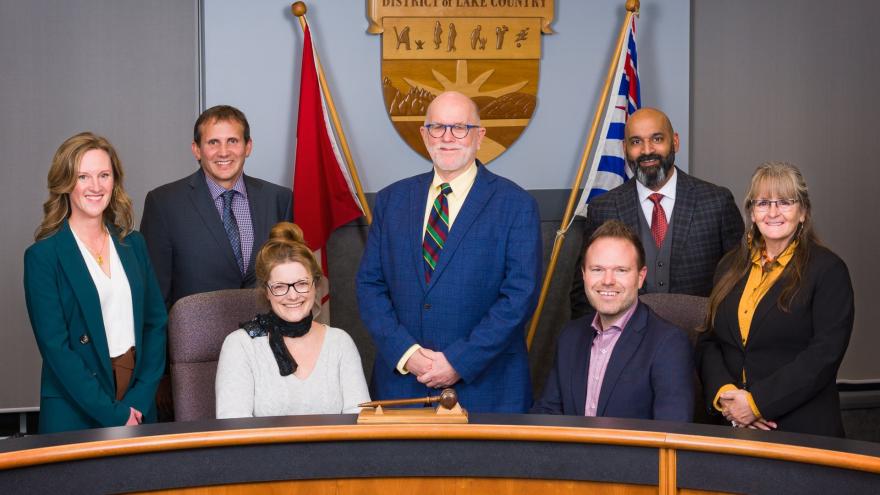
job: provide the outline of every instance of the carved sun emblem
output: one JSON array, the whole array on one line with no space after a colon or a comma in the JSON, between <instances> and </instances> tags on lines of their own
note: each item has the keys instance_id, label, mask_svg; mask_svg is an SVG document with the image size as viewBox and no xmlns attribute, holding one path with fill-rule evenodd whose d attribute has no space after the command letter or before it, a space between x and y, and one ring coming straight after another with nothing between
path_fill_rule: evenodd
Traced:
<instances>
[{"instance_id":1,"label":"carved sun emblem","mask_svg":"<svg viewBox=\"0 0 880 495\"><path fill-rule=\"evenodd\" d=\"M412 87L422 89L436 95L446 91L457 91L471 98L482 97L488 97L497 98L517 91L526 85L529 81L523 81L491 91L484 92L479 90L496 70L492 69L484 72L471 81L469 79L467 60L457 60L455 82L451 80L434 68L432 72L437 81L442 85L442 89L404 77L404 81Z\"/></svg>"}]
</instances>

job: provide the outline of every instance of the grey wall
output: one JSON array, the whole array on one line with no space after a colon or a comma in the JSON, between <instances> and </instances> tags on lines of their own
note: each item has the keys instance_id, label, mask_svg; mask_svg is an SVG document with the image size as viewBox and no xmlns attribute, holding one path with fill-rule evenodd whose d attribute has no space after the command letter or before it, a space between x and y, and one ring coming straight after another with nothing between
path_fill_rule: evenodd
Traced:
<instances>
[{"instance_id":1,"label":"grey wall","mask_svg":"<svg viewBox=\"0 0 880 495\"><path fill-rule=\"evenodd\" d=\"M265 0L244 5L236 0L204 1L206 105L226 103L238 106L249 116L255 148L246 168L250 174L281 184L291 184L302 37L297 19L290 13L290 0ZM544 35L537 111L517 143L490 165L493 170L532 190L569 188L573 180L624 12L623 1L591 0L556 0L555 35ZM394 181L429 169L430 164L411 150L396 133L383 107L380 70L381 55L380 36L368 34L364 0L307 1L313 38L322 62L366 191L375 192ZM639 28L639 51L643 101L647 105L660 106L668 112L682 139L681 165L687 167L689 83L689 3L685 0L644 0Z\"/></svg>"},{"instance_id":2,"label":"grey wall","mask_svg":"<svg viewBox=\"0 0 880 495\"><path fill-rule=\"evenodd\" d=\"M694 0L693 4L693 57L692 170L696 175L730 187L737 199L744 196L748 180L757 165L770 159L791 161L800 166L810 189L816 226L824 242L848 263L856 295L856 326L839 378L855 380L880 379L880 366L876 357L880 340L874 326L880 317L880 307L873 301L874 285L880 275L876 256L879 238L875 194L880 172L875 163L877 131L869 121L880 109L876 93L880 85L880 68L876 62L880 36L875 24L880 15L880 3L872 0L829 1L823 0L753 0L732 2L728 0Z\"/></svg>"},{"instance_id":3,"label":"grey wall","mask_svg":"<svg viewBox=\"0 0 880 495\"><path fill-rule=\"evenodd\" d=\"M126 174L126 186L135 204L138 219L146 191L193 168L189 147L192 123L198 110L197 87L197 1L163 2L158 9L155 3L130 0L0 0L0 138L2 181L0 228L0 277L4 282L0 291L0 312L3 316L0 352L0 411L38 406L40 359L25 309L22 285L22 258L41 219L42 203L47 198L46 177L55 149L69 136L87 129L107 136L119 152Z\"/></svg>"}]
</instances>

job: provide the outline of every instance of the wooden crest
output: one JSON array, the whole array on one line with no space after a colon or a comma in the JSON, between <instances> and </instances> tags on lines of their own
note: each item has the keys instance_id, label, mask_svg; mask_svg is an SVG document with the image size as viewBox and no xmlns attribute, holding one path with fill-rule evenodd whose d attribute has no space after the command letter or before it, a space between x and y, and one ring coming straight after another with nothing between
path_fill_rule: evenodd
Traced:
<instances>
[{"instance_id":1,"label":"wooden crest","mask_svg":"<svg viewBox=\"0 0 880 495\"><path fill-rule=\"evenodd\" d=\"M424 124L427 105L441 92L453 90L471 97L479 107L482 125L488 130L476 157L483 163L489 163L514 143L527 126L536 107L542 33L552 33L553 0L368 0L369 33L382 34L382 83L385 108L399 134L412 149L430 160L418 129Z\"/></svg>"}]
</instances>

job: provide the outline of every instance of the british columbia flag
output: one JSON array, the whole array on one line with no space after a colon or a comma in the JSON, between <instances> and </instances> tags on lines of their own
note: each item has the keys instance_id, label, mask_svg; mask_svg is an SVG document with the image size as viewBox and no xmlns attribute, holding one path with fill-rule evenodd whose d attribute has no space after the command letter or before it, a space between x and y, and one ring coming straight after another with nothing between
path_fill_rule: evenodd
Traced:
<instances>
[{"instance_id":1,"label":"british columbia flag","mask_svg":"<svg viewBox=\"0 0 880 495\"><path fill-rule=\"evenodd\" d=\"M625 163L624 146L624 127L628 116L641 107L636 44L636 16L633 15L626 41L618 57L616 76L613 87L619 88L617 92L613 93L608 104L600 135L601 139L595 149L591 163L587 180L575 215L585 216L589 201L598 196L624 183L632 175Z\"/></svg>"}]
</instances>

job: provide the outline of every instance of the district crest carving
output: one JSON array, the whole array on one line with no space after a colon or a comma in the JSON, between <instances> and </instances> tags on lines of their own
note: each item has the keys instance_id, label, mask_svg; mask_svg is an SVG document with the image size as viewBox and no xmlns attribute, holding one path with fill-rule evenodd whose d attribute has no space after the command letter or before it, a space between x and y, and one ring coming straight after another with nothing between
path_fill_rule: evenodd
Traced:
<instances>
[{"instance_id":1,"label":"district crest carving","mask_svg":"<svg viewBox=\"0 0 880 495\"><path fill-rule=\"evenodd\" d=\"M554 0L367 0L369 33L382 35L382 84L385 108L396 130L411 148L428 159L418 128L424 123L427 106L439 93L452 89L471 97L479 106L482 124L488 130L476 157L487 164L512 145L526 128L536 108L542 34L550 34L554 10Z\"/></svg>"}]
</instances>

